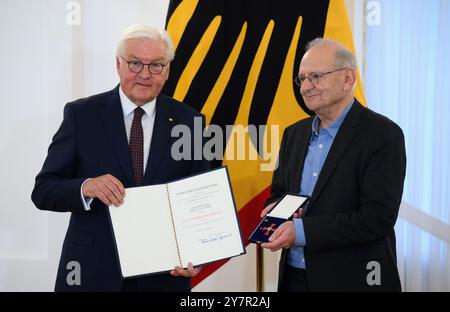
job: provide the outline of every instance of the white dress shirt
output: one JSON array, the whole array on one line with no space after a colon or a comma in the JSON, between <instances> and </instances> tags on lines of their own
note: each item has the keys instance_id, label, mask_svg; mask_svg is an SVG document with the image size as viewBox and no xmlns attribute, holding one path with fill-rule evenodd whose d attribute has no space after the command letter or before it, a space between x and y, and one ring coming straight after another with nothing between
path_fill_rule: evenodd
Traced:
<instances>
[{"instance_id":1,"label":"white dress shirt","mask_svg":"<svg viewBox=\"0 0 450 312\"><path fill-rule=\"evenodd\" d=\"M155 99L141 106L145 113L142 117L141 121L143 130L144 140L144 174L147 165L154 125L156 112L156 99ZM124 93L121 87L119 89L119 93L123 114L126 132L128 142L129 142L132 123L134 115L134 109L139 107L131 101ZM85 198L82 193L82 186L90 179L86 179L83 183L80 190L81 194L82 202L85 210L90 210L90 205L93 199L94 198Z\"/></svg>"}]
</instances>

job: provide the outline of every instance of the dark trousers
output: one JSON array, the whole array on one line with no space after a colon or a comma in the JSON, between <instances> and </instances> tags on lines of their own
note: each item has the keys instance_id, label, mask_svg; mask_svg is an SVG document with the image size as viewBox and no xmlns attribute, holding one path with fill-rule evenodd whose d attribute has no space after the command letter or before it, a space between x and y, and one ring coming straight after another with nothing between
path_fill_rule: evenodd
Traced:
<instances>
[{"instance_id":1,"label":"dark trousers","mask_svg":"<svg viewBox=\"0 0 450 312\"><path fill-rule=\"evenodd\" d=\"M153 275L124 279L121 291L124 292L191 292L191 278L177 277L172 276L169 274L156 274L158 275Z\"/></svg>"},{"instance_id":2,"label":"dark trousers","mask_svg":"<svg viewBox=\"0 0 450 312\"><path fill-rule=\"evenodd\" d=\"M135 278L131 278L133 279L126 279L123 281L122 290L120 291L125 292L137 292L139 291L137 279Z\"/></svg>"},{"instance_id":3,"label":"dark trousers","mask_svg":"<svg viewBox=\"0 0 450 312\"><path fill-rule=\"evenodd\" d=\"M284 268L283 276L278 290L280 292L309 292L311 291L309 287L307 277L306 270L296 268L286 264Z\"/></svg>"}]
</instances>

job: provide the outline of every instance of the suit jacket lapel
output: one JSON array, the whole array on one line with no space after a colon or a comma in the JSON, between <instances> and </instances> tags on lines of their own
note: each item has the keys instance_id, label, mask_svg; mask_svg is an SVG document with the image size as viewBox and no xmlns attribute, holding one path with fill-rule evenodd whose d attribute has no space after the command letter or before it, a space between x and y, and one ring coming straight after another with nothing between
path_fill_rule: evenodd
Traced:
<instances>
[{"instance_id":1,"label":"suit jacket lapel","mask_svg":"<svg viewBox=\"0 0 450 312\"><path fill-rule=\"evenodd\" d=\"M118 85L111 93L111 100L105 103L104 109L100 112L105 128L111 142L111 144L122 168L124 175L128 181L128 185L134 185L135 183L133 178L131 160L125 126L123 112L120 100Z\"/></svg>"},{"instance_id":2,"label":"suit jacket lapel","mask_svg":"<svg viewBox=\"0 0 450 312\"><path fill-rule=\"evenodd\" d=\"M300 185L303 168L308 148L310 140L312 133L311 125L312 121L312 117L310 123L309 121L306 131L302 131L298 138L297 145L294 152L295 156L292 158L296 161L294 164L293 173L292 186L291 192L296 193L300 192Z\"/></svg>"},{"instance_id":3,"label":"suit jacket lapel","mask_svg":"<svg viewBox=\"0 0 450 312\"><path fill-rule=\"evenodd\" d=\"M356 128L359 124L360 116L362 112L362 106L356 99L353 105L337 133L323 166L311 197L310 206L311 206L320 194L330 178L340 159L349 146L352 142L357 132Z\"/></svg>"},{"instance_id":4,"label":"suit jacket lapel","mask_svg":"<svg viewBox=\"0 0 450 312\"><path fill-rule=\"evenodd\" d=\"M163 155L167 155L166 151L171 139L171 131L172 127L175 122L175 119L166 98L162 96L158 96L156 103L156 113L148 160L145 173L143 179L143 185L150 184L160 163L163 159Z\"/></svg>"}]
</instances>

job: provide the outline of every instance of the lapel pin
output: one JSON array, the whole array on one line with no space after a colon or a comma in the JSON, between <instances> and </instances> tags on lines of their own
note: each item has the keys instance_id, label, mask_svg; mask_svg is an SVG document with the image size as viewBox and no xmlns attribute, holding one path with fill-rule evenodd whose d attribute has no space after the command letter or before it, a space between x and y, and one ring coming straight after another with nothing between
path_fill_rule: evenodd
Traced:
<instances>
[{"instance_id":1,"label":"lapel pin","mask_svg":"<svg viewBox=\"0 0 450 312\"><path fill-rule=\"evenodd\" d=\"M173 122L173 118L170 118L169 116L169 121L172 122Z\"/></svg>"}]
</instances>

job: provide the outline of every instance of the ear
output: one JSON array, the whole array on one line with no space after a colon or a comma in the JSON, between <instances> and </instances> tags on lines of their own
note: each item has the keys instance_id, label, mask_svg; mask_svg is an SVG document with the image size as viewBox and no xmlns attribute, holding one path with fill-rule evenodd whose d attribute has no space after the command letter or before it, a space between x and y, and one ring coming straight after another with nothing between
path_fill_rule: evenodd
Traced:
<instances>
[{"instance_id":1,"label":"ear","mask_svg":"<svg viewBox=\"0 0 450 312\"><path fill-rule=\"evenodd\" d=\"M352 89L353 87L356 83L356 71L353 69L349 69L345 70L345 89Z\"/></svg>"},{"instance_id":2,"label":"ear","mask_svg":"<svg viewBox=\"0 0 450 312\"><path fill-rule=\"evenodd\" d=\"M169 77L170 69L170 62L169 62L166 67L165 70L166 71L165 76L165 81L167 81Z\"/></svg>"},{"instance_id":3,"label":"ear","mask_svg":"<svg viewBox=\"0 0 450 312\"><path fill-rule=\"evenodd\" d=\"M119 74L120 70L119 72L120 67L120 61L118 56L116 56L116 69Z\"/></svg>"}]
</instances>

